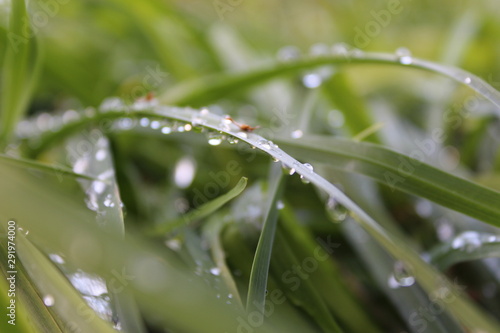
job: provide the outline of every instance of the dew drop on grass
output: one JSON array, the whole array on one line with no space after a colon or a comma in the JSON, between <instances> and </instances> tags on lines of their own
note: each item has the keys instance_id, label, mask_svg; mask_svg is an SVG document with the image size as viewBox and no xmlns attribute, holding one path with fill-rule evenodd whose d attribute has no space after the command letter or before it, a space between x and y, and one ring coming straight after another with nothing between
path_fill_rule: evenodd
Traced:
<instances>
[{"instance_id":1,"label":"dew drop on grass","mask_svg":"<svg viewBox=\"0 0 500 333\"><path fill-rule=\"evenodd\" d=\"M170 239L165 241L165 245L172 250L177 251L178 251L181 249L182 245L181 241L179 239L173 238L175 239Z\"/></svg>"},{"instance_id":2,"label":"dew drop on grass","mask_svg":"<svg viewBox=\"0 0 500 333\"><path fill-rule=\"evenodd\" d=\"M106 159L107 155L107 153L105 149L100 149L96 152L95 157L95 159L98 161L102 161Z\"/></svg>"},{"instance_id":3,"label":"dew drop on grass","mask_svg":"<svg viewBox=\"0 0 500 333\"><path fill-rule=\"evenodd\" d=\"M270 150L271 148L271 142L267 140L263 139L262 139L258 141L259 146L266 150Z\"/></svg>"},{"instance_id":4,"label":"dew drop on grass","mask_svg":"<svg viewBox=\"0 0 500 333\"><path fill-rule=\"evenodd\" d=\"M219 126L221 130L226 131L230 131L230 127L231 123L232 123L230 119L225 118L221 120ZM228 117L227 115L226 117Z\"/></svg>"},{"instance_id":5,"label":"dew drop on grass","mask_svg":"<svg viewBox=\"0 0 500 333\"><path fill-rule=\"evenodd\" d=\"M345 220L348 214L348 210L334 198L330 197L327 201L326 204L326 208L329 215L332 218L333 222L339 223Z\"/></svg>"},{"instance_id":6,"label":"dew drop on grass","mask_svg":"<svg viewBox=\"0 0 500 333\"><path fill-rule=\"evenodd\" d=\"M229 299L232 299L233 298L233 294L229 293L228 296Z\"/></svg>"},{"instance_id":7,"label":"dew drop on grass","mask_svg":"<svg viewBox=\"0 0 500 333\"><path fill-rule=\"evenodd\" d=\"M304 86L310 89L313 89L319 87L322 83L322 79L320 75L316 73L311 73L304 75L302 78L302 82Z\"/></svg>"},{"instance_id":8,"label":"dew drop on grass","mask_svg":"<svg viewBox=\"0 0 500 333\"><path fill-rule=\"evenodd\" d=\"M333 45L331 51L332 49L332 54L337 56L342 55L346 56L347 55L349 50L349 46L347 44L343 43L337 43Z\"/></svg>"},{"instance_id":9,"label":"dew drop on grass","mask_svg":"<svg viewBox=\"0 0 500 333\"><path fill-rule=\"evenodd\" d=\"M278 51L277 56L278 60L285 62L296 60L300 58L300 51L297 47L293 46L285 46Z\"/></svg>"},{"instance_id":10,"label":"dew drop on grass","mask_svg":"<svg viewBox=\"0 0 500 333\"><path fill-rule=\"evenodd\" d=\"M223 140L223 136L222 135L218 133L212 133L214 132L210 133L209 132L208 139L208 143L213 146L216 146L221 144Z\"/></svg>"},{"instance_id":11,"label":"dew drop on grass","mask_svg":"<svg viewBox=\"0 0 500 333\"><path fill-rule=\"evenodd\" d=\"M415 283L415 279L409 271L403 262L398 261L394 263L393 273L389 277L388 282L389 288L395 289L401 287L407 287L411 286Z\"/></svg>"},{"instance_id":12,"label":"dew drop on grass","mask_svg":"<svg viewBox=\"0 0 500 333\"><path fill-rule=\"evenodd\" d=\"M282 163L282 167L285 172L289 175L293 175L295 172L296 171L294 167L291 167L287 165L284 163Z\"/></svg>"},{"instance_id":13,"label":"dew drop on grass","mask_svg":"<svg viewBox=\"0 0 500 333\"><path fill-rule=\"evenodd\" d=\"M210 273L215 276L219 276L221 272L220 270L221 269L217 267L213 267L211 268L210 269Z\"/></svg>"},{"instance_id":14,"label":"dew drop on grass","mask_svg":"<svg viewBox=\"0 0 500 333\"><path fill-rule=\"evenodd\" d=\"M155 120L153 121L152 121L150 125L151 129L155 129L153 130L159 129L161 125L159 121Z\"/></svg>"},{"instance_id":15,"label":"dew drop on grass","mask_svg":"<svg viewBox=\"0 0 500 333\"><path fill-rule=\"evenodd\" d=\"M274 157L272 158L273 160L273 162L279 162L280 160L278 158Z\"/></svg>"},{"instance_id":16,"label":"dew drop on grass","mask_svg":"<svg viewBox=\"0 0 500 333\"><path fill-rule=\"evenodd\" d=\"M43 301L46 306L49 307L53 306L55 304L55 300L53 296L49 294L49 295L44 296Z\"/></svg>"},{"instance_id":17,"label":"dew drop on grass","mask_svg":"<svg viewBox=\"0 0 500 333\"><path fill-rule=\"evenodd\" d=\"M330 51L330 50L329 46L323 43L318 43L312 45L309 50L309 54L312 56L318 57L325 56L329 55Z\"/></svg>"},{"instance_id":18,"label":"dew drop on grass","mask_svg":"<svg viewBox=\"0 0 500 333\"><path fill-rule=\"evenodd\" d=\"M302 130L298 129L296 130L291 133L291 137L294 139L298 139L302 137L303 135L303 134Z\"/></svg>"},{"instance_id":19,"label":"dew drop on grass","mask_svg":"<svg viewBox=\"0 0 500 333\"><path fill-rule=\"evenodd\" d=\"M161 133L165 134L169 134L173 131L172 130L170 127L166 126L167 127L163 127L161 130Z\"/></svg>"},{"instance_id":20,"label":"dew drop on grass","mask_svg":"<svg viewBox=\"0 0 500 333\"><path fill-rule=\"evenodd\" d=\"M103 203L105 207L110 207L110 208L115 206L115 202L114 204L113 199L111 195L112 194L107 194L105 198Z\"/></svg>"},{"instance_id":21,"label":"dew drop on grass","mask_svg":"<svg viewBox=\"0 0 500 333\"><path fill-rule=\"evenodd\" d=\"M472 231L466 231L454 238L451 244L452 248L470 253L471 252L481 247L483 243L486 239L483 238L478 232Z\"/></svg>"},{"instance_id":22,"label":"dew drop on grass","mask_svg":"<svg viewBox=\"0 0 500 333\"><path fill-rule=\"evenodd\" d=\"M206 123L201 117L197 115L193 115L192 119L191 120L191 124L193 127L197 127L205 124Z\"/></svg>"},{"instance_id":23,"label":"dew drop on grass","mask_svg":"<svg viewBox=\"0 0 500 333\"><path fill-rule=\"evenodd\" d=\"M276 207L278 210L282 210L285 206L284 202L281 200L279 200L278 202L277 200Z\"/></svg>"},{"instance_id":24,"label":"dew drop on grass","mask_svg":"<svg viewBox=\"0 0 500 333\"><path fill-rule=\"evenodd\" d=\"M140 126L143 127L148 127L150 123L150 120L147 118L141 118L139 122Z\"/></svg>"},{"instance_id":25,"label":"dew drop on grass","mask_svg":"<svg viewBox=\"0 0 500 333\"><path fill-rule=\"evenodd\" d=\"M404 65L409 65L413 62L411 53L408 48L402 47L401 47L396 50L396 56L397 56L400 63Z\"/></svg>"},{"instance_id":26,"label":"dew drop on grass","mask_svg":"<svg viewBox=\"0 0 500 333\"><path fill-rule=\"evenodd\" d=\"M227 142L230 144L236 144L240 141L238 139L232 136L230 136L227 138Z\"/></svg>"},{"instance_id":27,"label":"dew drop on grass","mask_svg":"<svg viewBox=\"0 0 500 333\"><path fill-rule=\"evenodd\" d=\"M433 211L433 206L431 202L427 200L423 199L419 199L415 206L415 209L418 215L423 218L426 218L431 216Z\"/></svg>"},{"instance_id":28,"label":"dew drop on grass","mask_svg":"<svg viewBox=\"0 0 500 333\"><path fill-rule=\"evenodd\" d=\"M65 262L63 258L60 255L56 254L49 254L49 258L55 263L60 264L64 264Z\"/></svg>"},{"instance_id":29,"label":"dew drop on grass","mask_svg":"<svg viewBox=\"0 0 500 333\"><path fill-rule=\"evenodd\" d=\"M467 77L464 79L464 83L466 84L470 84L472 81L473 80L469 77Z\"/></svg>"},{"instance_id":30,"label":"dew drop on grass","mask_svg":"<svg viewBox=\"0 0 500 333\"><path fill-rule=\"evenodd\" d=\"M184 130L187 132L191 131L192 129L192 125L190 124L185 124L184 126Z\"/></svg>"}]
</instances>

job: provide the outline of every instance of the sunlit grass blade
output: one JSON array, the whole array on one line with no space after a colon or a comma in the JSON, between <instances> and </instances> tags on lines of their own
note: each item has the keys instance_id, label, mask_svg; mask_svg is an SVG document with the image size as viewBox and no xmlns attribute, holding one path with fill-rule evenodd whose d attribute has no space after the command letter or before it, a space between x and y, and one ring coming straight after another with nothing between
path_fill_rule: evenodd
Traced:
<instances>
[{"instance_id":1,"label":"sunlit grass blade","mask_svg":"<svg viewBox=\"0 0 500 333\"><path fill-rule=\"evenodd\" d=\"M7 33L7 48L2 67L2 71L0 97L0 148L5 148L14 133L17 123L21 118L27 108L32 91L36 83L39 72L40 64L39 46L35 37L35 33L29 23L30 21L26 8L25 0L12 1L12 8L10 18L10 27Z\"/></svg>"},{"instance_id":2,"label":"sunlit grass blade","mask_svg":"<svg viewBox=\"0 0 500 333\"><path fill-rule=\"evenodd\" d=\"M257 310L263 313L266 293L270 262L278 218L278 214L277 203L281 196L284 189L285 180L280 167L272 164L270 181L268 191L268 205L266 209L265 217L254 258L250 277L246 308L248 312Z\"/></svg>"},{"instance_id":3,"label":"sunlit grass blade","mask_svg":"<svg viewBox=\"0 0 500 333\"><path fill-rule=\"evenodd\" d=\"M425 198L493 225L500 226L500 206L496 203L500 202L500 193L469 181L452 175L407 156L373 144L357 142L329 137L309 136L298 140L283 138L277 140L287 151L305 160L310 160L325 163L335 168L364 175L388 186L393 190L399 190Z\"/></svg>"},{"instance_id":4,"label":"sunlit grass blade","mask_svg":"<svg viewBox=\"0 0 500 333\"><path fill-rule=\"evenodd\" d=\"M147 231L148 234L160 236L170 232L181 226L186 225L204 218L215 212L228 202L230 201L240 194L246 187L248 178L242 177L236 185L230 191L194 209L175 220L160 224Z\"/></svg>"}]
</instances>

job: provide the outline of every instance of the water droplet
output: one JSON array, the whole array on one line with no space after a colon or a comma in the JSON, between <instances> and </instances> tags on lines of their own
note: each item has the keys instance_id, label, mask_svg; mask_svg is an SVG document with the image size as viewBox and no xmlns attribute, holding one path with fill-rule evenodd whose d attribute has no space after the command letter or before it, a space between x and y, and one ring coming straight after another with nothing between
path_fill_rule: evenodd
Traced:
<instances>
[{"instance_id":1,"label":"water droplet","mask_svg":"<svg viewBox=\"0 0 500 333\"><path fill-rule=\"evenodd\" d=\"M304 163L303 165L312 172L314 171L314 169L312 165L308 163Z\"/></svg>"},{"instance_id":2,"label":"water droplet","mask_svg":"<svg viewBox=\"0 0 500 333\"><path fill-rule=\"evenodd\" d=\"M194 159L187 157L182 157L176 164L174 174L174 181L177 186L182 189L186 188L190 186L194 178L196 171L196 165Z\"/></svg>"},{"instance_id":3,"label":"water droplet","mask_svg":"<svg viewBox=\"0 0 500 333\"><path fill-rule=\"evenodd\" d=\"M64 264L65 262L63 258L60 255L56 254L49 254L49 258L55 263L60 264Z\"/></svg>"},{"instance_id":4,"label":"water droplet","mask_svg":"<svg viewBox=\"0 0 500 333\"><path fill-rule=\"evenodd\" d=\"M329 125L334 128L339 128L343 126L345 122L345 119L343 113L338 110L332 110L328 112L327 119Z\"/></svg>"},{"instance_id":5,"label":"water droplet","mask_svg":"<svg viewBox=\"0 0 500 333\"><path fill-rule=\"evenodd\" d=\"M139 122L140 126L144 127L148 127L150 123L150 120L147 118L141 118Z\"/></svg>"},{"instance_id":6,"label":"water droplet","mask_svg":"<svg viewBox=\"0 0 500 333\"><path fill-rule=\"evenodd\" d=\"M248 138L248 134L245 132L238 132L238 134L241 138L246 139Z\"/></svg>"},{"instance_id":7,"label":"water droplet","mask_svg":"<svg viewBox=\"0 0 500 333\"><path fill-rule=\"evenodd\" d=\"M430 217L433 211L433 206L431 202L427 200L423 199L422 199L416 202L415 209L418 215L424 218Z\"/></svg>"},{"instance_id":8,"label":"water droplet","mask_svg":"<svg viewBox=\"0 0 500 333\"><path fill-rule=\"evenodd\" d=\"M347 56L349 51L349 47L347 44L343 43L337 43L332 46L332 54L335 55L340 55Z\"/></svg>"},{"instance_id":9,"label":"water droplet","mask_svg":"<svg viewBox=\"0 0 500 333\"><path fill-rule=\"evenodd\" d=\"M480 247L483 242L479 233L474 231L466 231L455 237L451 244L452 248L467 252L471 252Z\"/></svg>"},{"instance_id":10,"label":"water droplet","mask_svg":"<svg viewBox=\"0 0 500 333\"><path fill-rule=\"evenodd\" d=\"M295 172L296 171L294 167L291 167L287 165L284 163L282 163L282 167L287 174L289 175L293 175Z\"/></svg>"},{"instance_id":11,"label":"water droplet","mask_svg":"<svg viewBox=\"0 0 500 333\"><path fill-rule=\"evenodd\" d=\"M321 56L325 56L329 55L330 51L330 50L329 46L323 43L319 43L315 44L310 47L309 54L312 56L317 56L315 57Z\"/></svg>"},{"instance_id":12,"label":"water droplet","mask_svg":"<svg viewBox=\"0 0 500 333\"><path fill-rule=\"evenodd\" d=\"M298 139L302 137L303 135L303 134L302 130L298 129L296 130L291 133L291 137L294 139Z\"/></svg>"},{"instance_id":13,"label":"water droplet","mask_svg":"<svg viewBox=\"0 0 500 333\"><path fill-rule=\"evenodd\" d=\"M163 127L161 130L161 133L165 134L169 134L173 131L172 130L170 127L166 126L167 127Z\"/></svg>"},{"instance_id":14,"label":"water droplet","mask_svg":"<svg viewBox=\"0 0 500 333\"><path fill-rule=\"evenodd\" d=\"M466 84L470 84L472 81L473 80L469 77L467 77L464 79L464 83Z\"/></svg>"},{"instance_id":15,"label":"water droplet","mask_svg":"<svg viewBox=\"0 0 500 333\"><path fill-rule=\"evenodd\" d=\"M278 210L282 210L285 206L284 202L280 200L278 202L277 200L276 207Z\"/></svg>"},{"instance_id":16,"label":"water droplet","mask_svg":"<svg viewBox=\"0 0 500 333\"><path fill-rule=\"evenodd\" d=\"M404 65L408 65L412 63L412 57L411 53L408 49L404 47L401 47L396 50L396 55L398 58L400 63Z\"/></svg>"},{"instance_id":17,"label":"water droplet","mask_svg":"<svg viewBox=\"0 0 500 333\"><path fill-rule=\"evenodd\" d=\"M155 120L151 122L150 127L155 130L160 128L161 125L159 121Z\"/></svg>"},{"instance_id":18,"label":"water droplet","mask_svg":"<svg viewBox=\"0 0 500 333\"><path fill-rule=\"evenodd\" d=\"M302 183L307 184L308 184L311 182L305 178L304 175L300 175L300 180L301 178ZM309 163L305 163L304 165L303 163L303 166L310 170L312 173L313 171L313 166L310 164Z\"/></svg>"},{"instance_id":19,"label":"water droplet","mask_svg":"<svg viewBox=\"0 0 500 333\"><path fill-rule=\"evenodd\" d=\"M208 138L208 143L213 146L216 146L221 144L223 140L223 136L219 133L217 133L211 132L213 133L209 133Z\"/></svg>"},{"instance_id":20,"label":"water droplet","mask_svg":"<svg viewBox=\"0 0 500 333\"><path fill-rule=\"evenodd\" d=\"M43 301L46 306L49 307L53 306L55 304L55 300L53 296L51 295L46 295L45 297L44 295Z\"/></svg>"},{"instance_id":21,"label":"water droplet","mask_svg":"<svg viewBox=\"0 0 500 333\"><path fill-rule=\"evenodd\" d=\"M403 262L397 261L394 265L394 269L392 274L390 275L388 280L388 284L390 288L395 289L401 287L407 287L412 286L415 282L415 278L408 272L410 271Z\"/></svg>"},{"instance_id":22,"label":"water droplet","mask_svg":"<svg viewBox=\"0 0 500 333\"><path fill-rule=\"evenodd\" d=\"M230 144L237 144L239 141L236 137L232 136L228 136L227 141Z\"/></svg>"},{"instance_id":23,"label":"water droplet","mask_svg":"<svg viewBox=\"0 0 500 333\"><path fill-rule=\"evenodd\" d=\"M339 223L345 220L348 214L348 210L334 198L330 197L327 201L326 204L326 208L329 215L332 218L333 222Z\"/></svg>"},{"instance_id":24,"label":"water droplet","mask_svg":"<svg viewBox=\"0 0 500 333\"><path fill-rule=\"evenodd\" d=\"M106 195L104 202L104 206L109 207L110 207L110 208L115 206L115 204L113 200L113 198L111 194L107 194L109 195Z\"/></svg>"},{"instance_id":25,"label":"water droplet","mask_svg":"<svg viewBox=\"0 0 500 333\"><path fill-rule=\"evenodd\" d=\"M232 123L228 116L227 115L220 121L219 125L221 130L226 131L230 131L230 126Z\"/></svg>"},{"instance_id":26,"label":"water droplet","mask_svg":"<svg viewBox=\"0 0 500 333\"><path fill-rule=\"evenodd\" d=\"M319 87L322 83L322 79L320 75L315 73L310 73L305 75L304 75L302 79L302 82L305 87L312 89Z\"/></svg>"},{"instance_id":27,"label":"water droplet","mask_svg":"<svg viewBox=\"0 0 500 333\"><path fill-rule=\"evenodd\" d=\"M233 294L229 293L228 296L228 298L232 299L233 298Z\"/></svg>"},{"instance_id":28,"label":"water droplet","mask_svg":"<svg viewBox=\"0 0 500 333\"><path fill-rule=\"evenodd\" d=\"M172 250L177 251L181 250L182 244L180 240L175 238L176 239L170 239L165 241L165 245Z\"/></svg>"},{"instance_id":29,"label":"water droplet","mask_svg":"<svg viewBox=\"0 0 500 333\"><path fill-rule=\"evenodd\" d=\"M219 276L221 272L220 268L216 267L212 267L211 269L210 267L210 272L212 275Z\"/></svg>"},{"instance_id":30,"label":"water droplet","mask_svg":"<svg viewBox=\"0 0 500 333\"><path fill-rule=\"evenodd\" d=\"M273 162L279 162L280 160L278 158L274 157L272 157Z\"/></svg>"},{"instance_id":31,"label":"water droplet","mask_svg":"<svg viewBox=\"0 0 500 333\"><path fill-rule=\"evenodd\" d=\"M300 58L300 51L297 47L293 46L285 46L278 51L277 56L278 60L285 62L296 60Z\"/></svg>"},{"instance_id":32,"label":"water droplet","mask_svg":"<svg viewBox=\"0 0 500 333\"><path fill-rule=\"evenodd\" d=\"M180 133L184 132L185 130L185 129L184 125L180 124L182 125L176 125L176 131Z\"/></svg>"},{"instance_id":33,"label":"water droplet","mask_svg":"<svg viewBox=\"0 0 500 333\"><path fill-rule=\"evenodd\" d=\"M79 120L80 116L78 112L74 110L68 110L64 112L62 116L62 120L64 124L67 124L71 122Z\"/></svg>"},{"instance_id":34,"label":"water droplet","mask_svg":"<svg viewBox=\"0 0 500 333\"><path fill-rule=\"evenodd\" d=\"M190 124L185 124L184 126L184 130L187 132L191 131L192 129L192 125Z\"/></svg>"},{"instance_id":35,"label":"water droplet","mask_svg":"<svg viewBox=\"0 0 500 333\"><path fill-rule=\"evenodd\" d=\"M91 188L95 193L100 194L104 192L106 185L104 182L100 181L94 181L92 184Z\"/></svg>"},{"instance_id":36,"label":"water droplet","mask_svg":"<svg viewBox=\"0 0 500 333\"><path fill-rule=\"evenodd\" d=\"M206 116L210 114L210 112L208 108L202 108L200 111L200 115L202 116Z\"/></svg>"},{"instance_id":37,"label":"water droplet","mask_svg":"<svg viewBox=\"0 0 500 333\"><path fill-rule=\"evenodd\" d=\"M270 150L271 148L271 142L267 140L263 139L262 139L258 141L259 146L266 150Z\"/></svg>"},{"instance_id":38,"label":"water droplet","mask_svg":"<svg viewBox=\"0 0 500 333\"><path fill-rule=\"evenodd\" d=\"M107 153L105 149L100 149L96 152L95 157L95 159L98 161L102 161L106 159L107 155Z\"/></svg>"}]
</instances>

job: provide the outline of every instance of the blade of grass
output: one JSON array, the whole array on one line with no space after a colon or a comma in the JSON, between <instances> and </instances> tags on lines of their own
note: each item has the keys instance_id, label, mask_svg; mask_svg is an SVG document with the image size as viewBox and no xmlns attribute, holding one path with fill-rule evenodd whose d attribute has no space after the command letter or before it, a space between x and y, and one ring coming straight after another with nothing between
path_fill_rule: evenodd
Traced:
<instances>
[{"instance_id":1,"label":"blade of grass","mask_svg":"<svg viewBox=\"0 0 500 333\"><path fill-rule=\"evenodd\" d=\"M399 66L405 68L414 68L436 73L447 77L468 86L480 95L489 100L496 106L495 112L500 116L500 93L485 81L475 75L461 69L416 58L411 58L411 64L402 64L398 56L394 54L363 52L346 56L329 56L300 59L294 62L280 63L275 63L270 66L244 73L215 75L194 80L178 86L165 93L160 99L164 103L174 105L184 105L199 106L206 105L237 92L242 91L268 80L281 77L287 75L299 73L304 70L327 65L366 64L382 64Z\"/></svg>"},{"instance_id":2,"label":"blade of grass","mask_svg":"<svg viewBox=\"0 0 500 333\"><path fill-rule=\"evenodd\" d=\"M277 201L279 200L283 192L285 181L281 168L276 165L272 165L271 169L270 180L268 191L268 206L266 210L265 217L254 258L250 277L246 308L249 313L251 308L264 313L264 311L267 283L272 250L278 217Z\"/></svg>"},{"instance_id":3,"label":"blade of grass","mask_svg":"<svg viewBox=\"0 0 500 333\"><path fill-rule=\"evenodd\" d=\"M281 138L277 141L288 151L304 159L326 163L333 167L347 171L362 174L389 186L393 190L397 190L423 197L442 205L481 220L495 226L500 226L500 208L497 203L500 202L500 193L445 172L407 156L373 144L320 136L309 136L296 140Z\"/></svg>"},{"instance_id":4,"label":"blade of grass","mask_svg":"<svg viewBox=\"0 0 500 333\"><path fill-rule=\"evenodd\" d=\"M30 19L26 10L26 4L24 0L12 1L12 9L10 19L10 27L7 33L7 50L2 67L3 71L1 80L0 101L0 149L4 149L9 142L14 132L17 123L27 108L29 100L38 77L40 65L39 47L32 28L29 23Z\"/></svg>"},{"instance_id":5,"label":"blade of grass","mask_svg":"<svg viewBox=\"0 0 500 333\"><path fill-rule=\"evenodd\" d=\"M239 195L246 188L247 182L247 177L242 177L236 185L228 192L204 204L185 214L181 217L175 220L157 226L145 232L150 235L160 236L170 232L177 228L205 218L218 210L227 203Z\"/></svg>"}]
</instances>

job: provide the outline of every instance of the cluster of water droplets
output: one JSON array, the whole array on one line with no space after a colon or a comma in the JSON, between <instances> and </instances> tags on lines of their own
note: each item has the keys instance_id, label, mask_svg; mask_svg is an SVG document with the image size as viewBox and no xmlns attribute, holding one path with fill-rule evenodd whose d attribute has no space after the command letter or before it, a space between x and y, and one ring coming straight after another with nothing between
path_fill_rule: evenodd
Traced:
<instances>
[{"instance_id":1,"label":"cluster of water droplets","mask_svg":"<svg viewBox=\"0 0 500 333\"><path fill-rule=\"evenodd\" d=\"M479 232L473 231L465 231L460 234L454 238L451 242L451 247L456 250L464 251L465 252L470 253L478 249L487 244L500 243L500 235L496 235L488 233Z\"/></svg>"}]
</instances>

